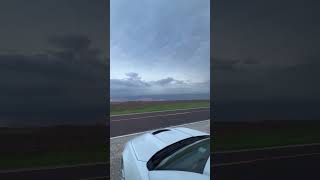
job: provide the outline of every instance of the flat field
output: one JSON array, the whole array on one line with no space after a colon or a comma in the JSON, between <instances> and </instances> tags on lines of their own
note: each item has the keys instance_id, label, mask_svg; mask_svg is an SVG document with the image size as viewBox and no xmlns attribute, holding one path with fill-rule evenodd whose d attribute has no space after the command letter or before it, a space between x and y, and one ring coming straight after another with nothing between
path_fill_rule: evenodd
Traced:
<instances>
[{"instance_id":1,"label":"flat field","mask_svg":"<svg viewBox=\"0 0 320 180\"><path fill-rule=\"evenodd\" d=\"M54 166L71 165L82 163L107 162L109 149L107 141L107 135L109 131L105 126L60 126L58 127L26 128L0 128L0 140L1 144L0 153L0 169L2 170L6 169L29 168Z\"/></svg>"},{"instance_id":2,"label":"flat field","mask_svg":"<svg viewBox=\"0 0 320 180\"><path fill-rule=\"evenodd\" d=\"M110 114L113 115L117 115L135 113L151 112L158 111L163 111L181 109L198 108L205 107L209 107L210 105L210 101L208 100L182 100L180 101L139 101L119 102L111 102L110 105Z\"/></svg>"},{"instance_id":3,"label":"flat field","mask_svg":"<svg viewBox=\"0 0 320 180\"><path fill-rule=\"evenodd\" d=\"M213 129L213 147L214 151L233 150L253 148L269 147L274 146L292 145L299 144L320 143L320 121L310 121L306 120L285 121L281 121L268 121L248 123L235 123L237 122L220 123L216 122L211 125Z\"/></svg>"}]
</instances>

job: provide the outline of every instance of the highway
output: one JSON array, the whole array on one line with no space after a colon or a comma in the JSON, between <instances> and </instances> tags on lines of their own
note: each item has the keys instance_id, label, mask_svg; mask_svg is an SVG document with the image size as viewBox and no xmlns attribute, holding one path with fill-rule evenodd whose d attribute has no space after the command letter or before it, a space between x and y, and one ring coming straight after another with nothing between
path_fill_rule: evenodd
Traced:
<instances>
[{"instance_id":1,"label":"highway","mask_svg":"<svg viewBox=\"0 0 320 180\"><path fill-rule=\"evenodd\" d=\"M308 144L304 145L295 145L279 146L268 148L248 149L229 151L218 151L213 153L212 160L212 168L211 174L215 180L243 180L252 180L297 179L320 179L320 173L319 169L320 159L320 144ZM110 120L110 125L111 129L110 133L111 139L116 146L111 147L111 152L115 152L111 163L117 163L119 154L124 143L138 133L154 129L191 123L210 119L210 110L206 108L195 109L147 113L116 116L112 116ZM39 169L5 172L0 172L0 179L32 179L36 180L41 179L48 179L91 180L109 179L108 174L109 170L106 163L100 163L98 164L86 165L67 167L63 167L44 169ZM117 179L118 175L118 166L114 166L115 170L111 168L111 179ZM191 128L196 125L190 124Z\"/></svg>"},{"instance_id":2,"label":"highway","mask_svg":"<svg viewBox=\"0 0 320 180\"><path fill-rule=\"evenodd\" d=\"M106 163L98 163L96 164L80 165L61 167L50 168L28 169L17 170L5 171L1 171L0 174L0 179L3 180L18 180L22 179L22 180L26 179L39 180L97 180L108 179L108 168Z\"/></svg>"},{"instance_id":3,"label":"highway","mask_svg":"<svg viewBox=\"0 0 320 180\"><path fill-rule=\"evenodd\" d=\"M131 114L116 116L112 116L110 119L110 137L115 138L115 137L126 136L154 129L177 125L190 123L210 119L210 108L196 108L198 109L179 110L147 113ZM109 169L106 163L100 163L96 164L80 165L60 167L51 168L27 169L8 171L0 171L0 180L22 179L43 180L43 179L50 180L57 180L55 179L64 180L94 180L109 179Z\"/></svg>"},{"instance_id":4,"label":"highway","mask_svg":"<svg viewBox=\"0 0 320 180\"><path fill-rule=\"evenodd\" d=\"M292 145L269 148L255 149L240 151L219 152L213 153L213 172L212 170L213 179L218 180L258 180L265 180L286 179L290 180L299 179L320 179L319 165L320 161L320 144L310 144L306 145Z\"/></svg>"},{"instance_id":5,"label":"highway","mask_svg":"<svg viewBox=\"0 0 320 180\"><path fill-rule=\"evenodd\" d=\"M146 131L154 129L166 127L183 124L190 123L210 119L210 108L196 108L194 109L183 110L167 111L160 112L144 113L134 114L115 116L111 116L110 123L110 137L120 136L140 132Z\"/></svg>"}]
</instances>

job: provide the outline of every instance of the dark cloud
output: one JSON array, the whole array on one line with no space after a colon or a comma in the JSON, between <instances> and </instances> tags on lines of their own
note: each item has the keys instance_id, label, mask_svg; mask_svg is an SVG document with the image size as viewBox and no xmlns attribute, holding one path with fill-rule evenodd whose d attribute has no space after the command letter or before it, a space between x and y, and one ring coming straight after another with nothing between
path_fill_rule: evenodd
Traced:
<instances>
[{"instance_id":1,"label":"dark cloud","mask_svg":"<svg viewBox=\"0 0 320 180\"><path fill-rule=\"evenodd\" d=\"M71 35L58 36L54 36L49 38L49 42L55 46L59 48L65 49L69 49L75 51L80 51L88 49L91 42L86 36L82 35L81 35L69 34Z\"/></svg>"},{"instance_id":2,"label":"dark cloud","mask_svg":"<svg viewBox=\"0 0 320 180\"><path fill-rule=\"evenodd\" d=\"M209 82L197 83L188 82L180 80L177 80L171 77L166 78L155 81L144 81L137 73L131 72L126 74L129 78L119 79L110 79L110 95L112 100L127 99L134 97L145 98L151 96L160 96L164 99L167 95L171 100L174 95L181 98L183 94L189 94L190 97L197 97L193 95L202 94L208 94L208 90ZM209 97L205 96L207 98Z\"/></svg>"},{"instance_id":3,"label":"dark cloud","mask_svg":"<svg viewBox=\"0 0 320 180\"><path fill-rule=\"evenodd\" d=\"M320 85L316 81L316 77L320 77L319 66L319 62L311 60L304 60L307 62L294 65L286 66L265 66L259 67L255 66L243 67L239 66L231 71L218 71L213 66L213 84L214 90L213 97L215 104L216 120L267 120L271 119L276 120L286 120L303 118L308 119L318 119L320 115L315 109L320 103Z\"/></svg>"},{"instance_id":4,"label":"dark cloud","mask_svg":"<svg viewBox=\"0 0 320 180\"><path fill-rule=\"evenodd\" d=\"M244 59L243 62L244 64L251 65L255 65L260 63L261 62L256 59L250 58L246 58L248 59Z\"/></svg>"},{"instance_id":5,"label":"dark cloud","mask_svg":"<svg viewBox=\"0 0 320 180\"><path fill-rule=\"evenodd\" d=\"M315 107L319 107L320 101L320 87L316 77L320 77L319 68L319 36L320 24L316 23L320 16L319 2L313 1L282 0L282 1L269 0L255 1L247 0L241 1L228 0L215 2L212 11L214 16L213 27L211 53L214 57L211 76L212 82L214 107L216 114L215 120L224 120L229 119L245 121L250 120L265 120L272 119L276 120L305 119L319 119L320 115Z\"/></svg>"},{"instance_id":6,"label":"dark cloud","mask_svg":"<svg viewBox=\"0 0 320 180\"><path fill-rule=\"evenodd\" d=\"M215 69L216 70L227 71L231 71L243 68L244 67L256 65L259 65L260 63L261 62L256 59L251 58L241 59L237 59L219 58L215 58L217 59L213 59L212 62Z\"/></svg>"},{"instance_id":7,"label":"dark cloud","mask_svg":"<svg viewBox=\"0 0 320 180\"><path fill-rule=\"evenodd\" d=\"M180 80L175 80L175 79L171 77L167 77L169 78L162 79L155 82L155 83L160 85L163 86L173 84L182 84L185 82Z\"/></svg>"},{"instance_id":8,"label":"dark cloud","mask_svg":"<svg viewBox=\"0 0 320 180\"><path fill-rule=\"evenodd\" d=\"M239 60L229 59L231 60L225 59L214 59L213 61L214 65L212 66L214 66L216 70L232 70L236 67L233 67L240 62Z\"/></svg>"},{"instance_id":9,"label":"dark cloud","mask_svg":"<svg viewBox=\"0 0 320 180\"><path fill-rule=\"evenodd\" d=\"M210 34L209 30L210 20L210 0L190 1L183 3L179 1L163 0L158 0L151 2L147 0L142 0L137 3L130 0L111 0L111 7L110 19L111 29L111 38L110 45L112 66L111 71L111 77L122 77L124 73L134 71L144 76L148 76L148 79L157 80L167 76L172 76L177 79L188 79L194 81L200 80L203 81L209 79L209 51L210 45L209 38Z\"/></svg>"},{"instance_id":10,"label":"dark cloud","mask_svg":"<svg viewBox=\"0 0 320 180\"><path fill-rule=\"evenodd\" d=\"M139 77L138 73L132 72L128 72L130 73L126 73L126 76L128 76L128 80L131 81L141 81L141 77Z\"/></svg>"},{"instance_id":11,"label":"dark cloud","mask_svg":"<svg viewBox=\"0 0 320 180\"><path fill-rule=\"evenodd\" d=\"M21 119L17 117L19 113L27 114L24 119L32 118L35 119L39 118L40 114L47 114L48 117L58 116L64 119L64 113L70 112L75 117L79 118L81 113L91 113L97 115L97 111L105 112L101 107L105 108L106 103L107 79L108 75L107 73L108 65L101 51L91 49L89 37L81 36L69 36L55 37L59 45L59 49L49 49L43 52L35 53L31 54L5 53L0 54L0 70L1 74L0 95L1 100L0 103L0 116L4 116L8 119ZM7 122L1 122L1 124L9 123L13 124L18 123L14 120ZM28 124L28 121L19 122L20 125L24 124ZM80 113L75 113L76 110L82 109ZM69 117L70 123L75 123ZM30 123L40 123L38 121ZM47 120L44 124L49 123ZM68 122L67 120L60 120Z\"/></svg>"},{"instance_id":12,"label":"dark cloud","mask_svg":"<svg viewBox=\"0 0 320 180\"><path fill-rule=\"evenodd\" d=\"M216 94L215 100L221 100L225 99L232 100L253 100L274 99L285 99L300 100L304 98L311 99L320 99L320 86L315 81L314 77L320 77L320 73L317 68L320 64L313 55L312 57L306 57L297 64L277 66L269 65L262 65L259 63L251 63L247 65L246 60L226 60L228 59L217 60L213 59L214 62L211 69L212 71L212 77Z\"/></svg>"}]
</instances>

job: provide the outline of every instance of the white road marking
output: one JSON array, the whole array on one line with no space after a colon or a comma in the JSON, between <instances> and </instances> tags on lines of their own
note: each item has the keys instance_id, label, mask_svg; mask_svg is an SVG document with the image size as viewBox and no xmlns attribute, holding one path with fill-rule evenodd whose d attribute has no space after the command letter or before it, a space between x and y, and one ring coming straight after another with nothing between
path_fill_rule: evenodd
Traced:
<instances>
[{"instance_id":1,"label":"white road marking","mask_svg":"<svg viewBox=\"0 0 320 180\"><path fill-rule=\"evenodd\" d=\"M140 117L128 118L123 119L111 120L113 122L126 121L136 119L143 119L147 118L160 117L172 116L185 114L189 114L198 112L209 111L207 110L198 110L200 111L185 112L180 113L168 114L161 115L147 116Z\"/></svg>"},{"instance_id":2,"label":"white road marking","mask_svg":"<svg viewBox=\"0 0 320 180\"><path fill-rule=\"evenodd\" d=\"M111 137L110 140L118 138L126 137L136 135L145 133L153 131L159 129L160 129L162 128L157 128L157 129L154 129L146 131L140 132L129 134L119 136ZM203 120L195 122L182 124L173 126L166 127L162 127L165 128L171 128L178 127L182 126L187 125L195 124L207 121L210 121L210 119L206 119L208 120Z\"/></svg>"},{"instance_id":3,"label":"white road marking","mask_svg":"<svg viewBox=\"0 0 320 180\"><path fill-rule=\"evenodd\" d=\"M320 143L311 143L309 144L299 144L289 145L279 146L275 146L259 148L244 149L234 150L225 151L221 151L213 152L216 154L222 154L233 153L242 152L259 151L266 150L281 149L285 148L300 147L311 146L320 145Z\"/></svg>"},{"instance_id":4,"label":"white road marking","mask_svg":"<svg viewBox=\"0 0 320 180\"><path fill-rule=\"evenodd\" d=\"M131 113L125 114L113 115L109 116L111 117L125 116L132 115L147 114L153 113L166 112L171 112L180 111L187 110L202 109L210 109L210 107L197 107L199 108L194 108L178 109L172 110L156 111L147 112L137 113Z\"/></svg>"},{"instance_id":5,"label":"white road marking","mask_svg":"<svg viewBox=\"0 0 320 180\"><path fill-rule=\"evenodd\" d=\"M225 163L219 163L213 164L213 167L218 167L227 166L243 164L248 164L255 163L259 161L277 160L283 159L287 159L301 157L316 155L320 155L320 153L308 153L304 154L289 155L285 156L278 156L266 158L259 158L251 160L247 160L235 162Z\"/></svg>"},{"instance_id":6,"label":"white road marking","mask_svg":"<svg viewBox=\"0 0 320 180\"><path fill-rule=\"evenodd\" d=\"M102 165L106 165L107 167L107 163L105 162L97 162L95 163L87 163L72 165L67 165L52 167L35 168L25 168L9 170L4 170L0 171L0 175L2 173L8 173L25 172L31 171L48 170L52 170L66 168L82 167L87 166Z\"/></svg>"}]
</instances>

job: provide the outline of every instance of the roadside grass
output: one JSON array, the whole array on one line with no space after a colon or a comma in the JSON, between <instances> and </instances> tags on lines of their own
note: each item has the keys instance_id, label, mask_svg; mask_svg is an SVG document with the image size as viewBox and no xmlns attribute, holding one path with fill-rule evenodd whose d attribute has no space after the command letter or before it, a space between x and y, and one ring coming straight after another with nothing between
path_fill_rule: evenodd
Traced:
<instances>
[{"instance_id":1,"label":"roadside grass","mask_svg":"<svg viewBox=\"0 0 320 180\"><path fill-rule=\"evenodd\" d=\"M183 109L196 108L205 107L209 107L210 105L210 101L208 100L194 100L192 101L141 101L124 102L116 103L111 103L110 108L110 114L113 115L117 115L133 113L141 113L146 112L163 111L170 110Z\"/></svg>"},{"instance_id":2,"label":"roadside grass","mask_svg":"<svg viewBox=\"0 0 320 180\"><path fill-rule=\"evenodd\" d=\"M233 126L232 125L219 128L218 126L215 130L215 134L212 147L214 151L237 150L242 149L259 148L276 146L291 145L299 144L320 143L320 123L316 122L298 122L276 123L267 123L266 123L246 125L244 126L239 125Z\"/></svg>"},{"instance_id":3,"label":"roadside grass","mask_svg":"<svg viewBox=\"0 0 320 180\"><path fill-rule=\"evenodd\" d=\"M81 164L101 162L107 162L109 158L109 146L107 142L107 136L109 129L105 126L98 125L100 126L66 126L52 127L30 128L0 128L0 140L1 144L0 151L0 170L18 169L25 168L41 168Z\"/></svg>"},{"instance_id":4,"label":"roadside grass","mask_svg":"<svg viewBox=\"0 0 320 180\"><path fill-rule=\"evenodd\" d=\"M1 161L0 162L0 169L3 170L15 169L26 168L39 168L56 167L68 165L87 164L85 163L107 162L108 158L108 153L109 151L105 145L100 147L90 148L84 149L80 149L76 151L66 151L68 150L60 151L44 151L46 152L40 151L29 152L11 153L1 154L0 157Z\"/></svg>"},{"instance_id":5,"label":"roadside grass","mask_svg":"<svg viewBox=\"0 0 320 180\"><path fill-rule=\"evenodd\" d=\"M108 160L109 154L109 147L104 136L108 133L106 127L66 127L62 128L57 127L55 128L41 128L36 130L32 129L0 129L0 139L2 143L0 150L0 170L4 170L26 168L41 168L88 163L105 162L109 164ZM278 146L289 145L315 143L320 143L320 122L312 121L295 121L277 122L268 121L257 123L226 123L222 125L218 123L212 122L213 132L212 147L213 151L237 150L244 149Z\"/></svg>"}]
</instances>

